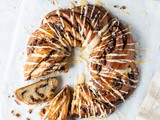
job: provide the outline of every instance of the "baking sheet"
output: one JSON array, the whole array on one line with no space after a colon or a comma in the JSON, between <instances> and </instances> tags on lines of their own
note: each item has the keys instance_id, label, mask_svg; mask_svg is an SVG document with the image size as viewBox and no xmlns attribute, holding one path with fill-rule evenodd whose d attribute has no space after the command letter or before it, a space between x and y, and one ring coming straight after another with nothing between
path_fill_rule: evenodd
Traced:
<instances>
[{"instance_id":1,"label":"baking sheet","mask_svg":"<svg viewBox=\"0 0 160 120\"><path fill-rule=\"evenodd\" d=\"M140 43L137 47L137 59L143 61L144 63L140 65L139 69L140 71L139 83L133 95L126 100L126 102L118 106L118 110L111 115L108 119L111 120L135 120L138 113L139 108L145 96L149 86L153 73L159 68L160 62L160 48L159 50L160 43L158 38L159 32L158 27L158 23L160 19L158 16L158 11L160 11L160 7L159 3L151 0L101 0L104 6L109 9L112 14L120 19L125 25L129 25L134 38L136 40ZM0 120L17 120L16 117L11 114L11 109L21 114L21 115L18 119L22 120L26 118L30 118L32 120L39 120L40 118L38 114L39 110L44 104L36 106L29 106L22 103L18 106L12 97L16 88L32 83L36 81L24 81L23 70L23 65L25 64L26 56L26 45L28 41L29 37L32 32L37 29L44 15L56 8L47 0L23 0L20 13L20 18L19 18L15 34L13 41L12 48L9 61L6 70L5 79L2 84L0 88ZM74 88L76 83L75 76L78 74L85 73L87 76L86 81L88 81L90 77L86 68L86 63L79 59L77 64L70 64L71 68L67 74L57 74L54 76L58 76L59 81L60 84L57 90L57 92L65 85L67 84ZM65 8L69 7L69 0L59 0L58 2L60 7ZM115 5L124 6L128 7L124 10L112 7ZM34 108L33 113L29 115L28 111L30 108ZM79 54L77 49L73 51L73 54ZM93 3L96 1L89 0L89 3ZM12 98L7 98L10 96Z\"/></svg>"}]
</instances>

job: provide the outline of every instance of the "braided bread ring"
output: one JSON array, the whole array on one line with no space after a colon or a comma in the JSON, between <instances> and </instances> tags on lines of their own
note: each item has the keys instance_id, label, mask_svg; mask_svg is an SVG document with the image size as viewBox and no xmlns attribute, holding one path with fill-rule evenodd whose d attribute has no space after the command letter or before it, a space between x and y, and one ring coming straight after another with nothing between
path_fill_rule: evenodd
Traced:
<instances>
[{"instance_id":1,"label":"braided bread ring","mask_svg":"<svg viewBox=\"0 0 160 120\"><path fill-rule=\"evenodd\" d=\"M72 117L76 117L83 118L94 116L104 117L114 111L116 106L127 99L136 87L138 80L138 70L135 63L135 43L132 38L132 36L128 29L123 26L117 18L113 18L103 7L95 5L87 4L89 5L75 7L71 9L59 9L52 12L46 15L41 24L39 29L36 30L32 35L28 43L27 48L27 52L28 56L27 61L24 68L25 72L24 74L27 80L40 77L46 75L60 71L67 72L69 68L67 64L71 55L72 47L85 47L90 53L90 74L92 79L87 83L83 84L79 84L75 87L70 114Z\"/></svg>"}]
</instances>

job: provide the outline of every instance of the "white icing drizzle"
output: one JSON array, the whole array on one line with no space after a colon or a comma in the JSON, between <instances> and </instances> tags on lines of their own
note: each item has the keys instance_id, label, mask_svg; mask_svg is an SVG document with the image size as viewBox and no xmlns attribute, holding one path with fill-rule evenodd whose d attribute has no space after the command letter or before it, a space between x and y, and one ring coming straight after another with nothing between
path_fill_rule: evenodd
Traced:
<instances>
[{"instance_id":1,"label":"white icing drizzle","mask_svg":"<svg viewBox=\"0 0 160 120\"><path fill-rule=\"evenodd\" d=\"M68 45L69 46L66 45L66 41L64 40L63 39L61 35L57 29L56 28L54 29L51 27L46 18L44 18L44 22L47 23L47 24L49 27L57 36L59 38L58 41L61 42L62 45L66 47L68 47L70 46ZM56 30L55 31L55 29L56 29ZM53 36L52 35L52 37L53 37Z\"/></svg>"},{"instance_id":2,"label":"white icing drizzle","mask_svg":"<svg viewBox=\"0 0 160 120\"><path fill-rule=\"evenodd\" d=\"M48 67L52 64L51 63L44 61L42 63L41 61L41 66L45 66Z\"/></svg>"},{"instance_id":3,"label":"white icing drizzle","mask_svg":"<svg viewBox=\"0 0 160 120\"><path fill-rule=\"evenodd\" d=\"M60 15L60 10L58 9L57 8L56 13L60 19L62 24L62 28L64 29L65 25L63 20L61 16Z\"/></svg>"},{"instance_id":4,"label":"white icing drizzle","mask_svg":"<svg viewBox=\"0 0 160 120\"><path fill-rule=\"evenodd\" d=\"M55 45L57 48L51 46L30 46L30 45L27 46L28 48L36 48L36 49L52 49L52 50L55 50L60 52L65 55L64 56L70 56L70 53L68 52L64 48L57 44L50 42L51 44ZM43 57L44 59L47 56L47 54L39 54L37 53L35 54L35 53L32 53L31 56L33 56L33 57ZM63 51L66 51L66 55L64 53ZM57 48L60 48L60 49L57 49ZM60 49L62 49L61 51ZM62 50L64 50L62 51Z\"/></svg>"},{"instance_id":5,"label":"white icing drizzle","mask_svg":"<svg viewBox=\"0 0 160 120\"><path fill-rule=\"evenodd\" d=\"M65 54L67 55L63 54L58 55L60 54L54 54L49 57L56 57L56 58L60 57L71 56L69 55Z\"/></svg>"},{"instance_id":6,"label":"white icing drizzle","mask_svg":"<svg viewBox=\"0 0 160 120\"><path fill-rule=\"evenodd\" d=\"M109 25L110 24L106 24L99 32L98 30L98 34L101 36L103 32L105 32ZM102 38L102 40L103 40L103 39Z\"/></svg>"},{"instance_id":7,"label":"white icing drizzle","mask_svg":"<svg viewBox=\"0 0 160 120\"><path fill-rule=\"evenodd\" d=\"M131 34L131 32L127 32L119 36L117 36L117 39L122 38L124 34L125 35Z\"/></svg>"},{"instance_id":8,"label":"white icing drizzle","mask_svg":"<svg viewBox=\"0 0 160 120\"><path fill-rule=\"evenodd\" d=\"M91 88L95 89L97 92L97 87L95 86L94 85L91 81L90 84ZM108 90L105 91L109 93L115 98L117 97L113 94L113 93ZM95 95L97 94L95 93L94 93ZM94 92L94 91L93 90L93 92Z\"/></svg>"},{"instance_id":9,"label":"white icing drizzle","mask_svg":"<svg viewBox=\"0 0 160 120\"><path fill-rule=\"evenodd\" d=\"M123 59L107 59L107 62L111 62L122 63L133 62L135 60Z\"/></svg>"},{"instance_id":10,"label":"white icing drizzle","mask_svg":"<svg viewBox=\"0 0 160 120\"><path fill-rule=\"evenodd\" d=\"M98 72L100 71L96 70L91 69L90 72L96 74L100 73Z\"/></svg>"},{"instance_id":11,"label":"white icing drizzle","mask_svg":"<svg viewBox=\"0 0 160 120\"><path fill-rule=\"evenodd\" d=\"M116 72L120 74L128 79L133 82L136 83L139 81L135 79L130 79L129 77L124 74L125 73L129 71L126 70L125 72L121 70L114 70L114 72Z\"/></svg>"},{"instance_id":12,"label":"white icing drizzle","mask_svg":"<svg viewBox=\"0 0 160 120\"><path fill-rule=\"evenodd\" d=\"M87 111L89 111L89 107L87 107L89 105L85 102L86 105ZM86 94L86 93L83 87L81 86L82 91ZM87 88L89 95L91 95L88 87ZM90 118L90 113L88 112L88 118L89 116ZM87 102L88 102L88 101L87 100Z\"/></svg>"},{"instance_id":13,"label":"white icing drizzle","mask_svg":"<svg viewBox=\"0 0 160 120\"><path fill-rule=\"evenodd\" d=\"M54 47L50 46L34 46L28 45L27 48L31 48L44 49L56 49Z\"/></svg>"},{"instance_id":14,"label":"white icing drizzle","mask_svg":"<svg viewBox=\"0 0 160 120\"><path fill-rule=\"evenodd\" d=\"M115 89L102 77L101 76L101 80L107 84L109 88L110 87L119 97L123 100L124 103L125 100L123 96L119 91Z\"/></svg>"},{"instance_id":15,"label":"white icing drizzle","mask_svg":"<svg viewBox=\"0 0 160 120\"><path fill-rule=\"evenodd\" d=\"M73 93L75 94L76 91L76 95L73 95L77 97L75 98L77 99L73 100L73 105L72 106L76 105L76 102L79 101L79 98L80 86L76 86L75 90L77 90ZM73 108L72 107L72 109L73 109Z\"/></svg>"},{"instance_id":16,"label":"white icing drizzle","mask_svg":"<svg viewBox=\"0 0 160 120\"><path fill-rule=\"evenodd\" d=\"M47 118L49 111L47 111L43 117L40 119L45 120L49 119Z\"/></svg>"},{"instance_id":17,"label":"white icing drizzle","mask_svg":"<svg viewBox=\"0 0 160 120\"><path fill-rule=\"evenodd\" d=\"M84 6L81 6L80 17L80 19L82 19L83 9Z\"/></svg>"},{"instance_id":18,"label":"white icing drizzle","mask_svg":"<svg viewBox=\"0 0 160 120\"><path fill-rule=\"evenodd\" d=\"M67 37L69 41L70 45L72 45L71 40L70 36L69 38L69 33L66 33Z\"/></svg>"},{"instance_id":19,"label":"white icing drizzle","mask_svg":"<svg viewBox=\"0 0 160 120\"><path fill-rule=\"evenodd\" d=\"M49 116L53 116L59 109L59 108L63 106L67 99L67 96L63 96L62 100L60 102L54 110L52 110L52 107L55 106L59 97L62 93L63 91L64 93L64 89L62 90L58 93L58 95L54 98L55 100L54 101L52 100L47 108L47 110L45 114L42 118L42 120L48 120L49 118ZM64 112L60 112L60 114L58 118L57 119L61 120L62 118L62 113Z\"/></svg>"},{"instance_id":20,"label":"white icing drizzle","mask_svg":"<svg viewBox=\"0 0 160 120\"><path fill-rule=\"evenodd\" d=\"M99 94L102 100L103 100L110 105L115 108L116 106L110 102L107 98L102 96L100 92L98 90L98 96Z\"/></svg>"},{"instance_id":21,"label":"white icing drizzle","mask_svg":"<svg viewBox=\"0 0 160 120\"><path fill-rule=\"evenodd\" d=\"M105 32L103 33L102 41L108 39L111 36L111 34L110 35L107 35L108 32L108 33L110 28L113 27L116 23L119 25L119 22L117 18L113 18L109 23L105 25L103 28L102 28L100 33ZM118 26L117 29L112 33L112 35L115 34L117 31L118 30ZM111 26L108 28L109 25ZM110 24L111 24L111 25ZM107 28L108 28L108 29ZM106 29L107 29L107 30ZM105 35L105 36L104 36Z\"/></svg>"},{"instance_id":22,"label":"white icing drizzle","mask_svg":"<svg viewBox=\"0 0 160 120\"><path fill-rule=\"evenodd\" d=\"M43 54L33 53L32 52L31 57L40 57L44 58L49 54Z\"/></svg>"},{"instance_id":23,"label":"white icing drizzle","mask_svg":"<svg viewBox=\"0 0 160 120\"><path fill-rule=\"evenodd\" d=\"M118 90L123 93L127 94L129 93L123 90Z\"/></svg>"},{"instance_id":24,"label":"white icing drizzle","mask_svg":"<svg viewBox=\"0 0 160 120\"><path fill-rule=\"evenodd\" d=\"M99 15L100 11L98 11L98 12L94 17L93 21L91 22L94 24L98 15Z\"/></svg>"},{"instance_id":25,"label":"white icing drizzle","mask_svg":"<svg viewBox=\"0 0 160 120\"><path fill-rule=\"evenodd\" d=\"M107 56L117 56L115 57L122 56L127 56L127 54L119 54L115 53L111 53L106 55Z\"/></svg>"},{"instance_id":26,"label":"white icing drizzle","mask_svg":"<svg viewBox=\"0 0 160 120\"><path fill-rule=\"evenodd\" d=\"M42 72L47 68L40 68L35 70L30 74L34 75L38 75L37 74Z\"/></svg>"},{"instance_id":27,"label":"white icing drizzle","mask_svg":"<svg viewBox=\"0 0 160 120\"><path fill-rule=\"evenodd\" d=\"M91 87L91 89L96 97L98 94L102 100L103 100L110 105L115 108L116 106L111 103L105 96L104 98L98 90L97 93L94 91L96 90Z\"/></svg>"},{"instance_id":28,"label":"white icing drizzle","mask_svg":"<svg viewBox=\"0 0 160 120\"><path fill-rule=\"evenodd\" d=\"M100 21L100 22L103 21L104 18L108 15L109 11L106 11L106 12Z\"/></svg>"},{"instance_id":29,"label":"white icing drizzle","mask_svg":"<svg viewBox=\"0 0 160 120\"><path fill-rule=\"evenodd\" d=\"M99 46L93 49L93 52L96 52L103 49L104 46L105 48L105 45L100 45L102 46ZM94 56L93 55L93 57L94 57Z\"/></svg>"},{"instance_id":30,"label":"white icing drizzle","mask_svg":"<svg viewBox=\"0 0 160 120\"><path fill-rule=\"evenodd\" d=\"M110 24L110 26L106 32L104 34L108 33L109 29L111 28L117 23L118 26L119 24L119 20L117 18L113 18L108 24ZM113 34L114 34L114 33L113 32Z\"/></svg>"},{"instance_id":31,"label":"white icing drizzle","mask_svg":"<svg viewBox=\"0 0 160 120\"><path fill-rule=\"evenodd\" d=\"M137 50L135 49L123 49L123 51L131 51L135 52ZM122 49L115 49L118 51L122 51Z\"/></svg>"},{"instance_id":32,"label":"white icing drizzle","mask_svg":"<svg viewBox=\"0 0 160 120\"><path fill-rule=\"evenodd\" d=\"M89 43L91 44L88 44L88 46L86 48L87 53L91 53L93 48L100 42L100 38L98 34L92 39L93 40Z\"/></svg>"},{"instance_id":33,"label":"white icing drizzle","mask_svg":"<svg viewBox=\"0 0 160 120\"><path fill-rule=\"evenodd\" d=\"M89 41L92 34L92 31L90 29L85 40L82 46L87 46L88 45L88 41Z\"/></svg>"},{"instance_id":34,"label":"white icing drizzle","mask_svg":"<svg viewBox=\"0 0 160 120\"><path fill-rule=\"evenodd\" d=\"M54 37L52 34L41 28L37 28L39 29L39 31L43 32L48 35L52 37Z\"/></svg>"},{"instance_id":35,"label":"white icing drizzle","mask_svg":"<svg viewBox=\"0 0 160 120\"><path fill-rule=\"evenodd\" d=\"M92 18L95 8L95 6L94 4L92 11L91 10L90 20Z\"/></svg>"},{"instance_id":36,"label":"white icing drizzle","mask_svg":"<svg viewBox=\"0 0 160 120\"><path fill-rule=\"evenodd\" d=\"M127 43L126 46L131 46L135 45L135 43ZM116 47L125 45L123 44L116 44Z\"/></svg>"},{"instance_id":37,"label":"white icing drizzle","mask_svg":"<svg viewBox=\"0 0 160 120\"><path fill-rule=\"evenodd\" d=\"M64 104L66 100L66 95L65 97L64 95L62 100L56 108L55 110L51 115L55 114L55 111L56 113L58 109Z\"/></svg>"},{"instance_id":38,"label":"white icing drizzle","mask_svg":"<svg viewBox=\"0 0 160 120\"><path fill-rule=\"evenodd\" d=\"M100 87L104 88L105 87L100 84L102 83L100 83L95 79L92 77L92 78L96 84L97 83Z\"/></svg>"},{"instance_id":39,"label":"white icing drizzle","mask_svg":"<svg viewBox=\"0 0 160 120\"><path fill-rule=\"evenodd\" d=\"M81 105L82 103L80 98L79 102L78 106L79 104L78 108L79 110L78 109L79 113L79 118L81 118Z\"/></svg>"},{"instance_id":40,"label":"white icing drizzle","mask_svg":"<svg viewBox=\"0 0 160 120\"><path fill-rule=\"evenodd\" d=\"M95 107L92 100L91 102L91 109L92 107L91 111L92 110L95 118L96 115Z\"/></svg>"},{"instance_id":41,"label":"white icing drizzle","mask_svg":"<svg viewBox=\"0 0 160 120\"><path fill-rule=\"evenodd\" d=\"M27 65L35 65L39 63L36 62L26 62Z\"/></svg>"},{"instance_id":42,"label":"white icing drizzle","mask_svg":"<svg viewBox=\"0 0 160 120\"><path fill-rule=\"evenodd\" d=\"M87 5L83 8L85 9L83 21L82 27L80 33L81 37L83 35L85 24L87 15L88 9L88 5Z\"/></svg>"}]
</instances>

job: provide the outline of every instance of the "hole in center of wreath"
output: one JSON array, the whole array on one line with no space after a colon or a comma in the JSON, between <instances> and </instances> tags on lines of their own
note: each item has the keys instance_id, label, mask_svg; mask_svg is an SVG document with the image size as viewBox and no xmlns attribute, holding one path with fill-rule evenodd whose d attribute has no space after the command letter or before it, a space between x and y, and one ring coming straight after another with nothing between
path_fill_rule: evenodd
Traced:
<instances>
[{"instance_id":1,"label":"hole in center of wreath","mask_svg":"<svg viewBox=\"0 0 160 120\"><path fill-rule=\"evenodd\" d=\"M57 92L61 90L65 85L69 85L72 89L73 88L79 83L87 82L90 80L91 80L89 69L89 55L86 51L85 49L78 47L72 49L72 53L68 64L69 66L69 71L66 73L60 72L62 73L56 73L49 75L49 77L53 77L53 76L57 78L59 83L59 85L57 89L56 90Z\"/></svg>"},{"instance_id":2,"label":"hole in center of wreath","mask_svg":"<svg viewBox=\"0 0 160 120\"><path fill-rule=\"evenodd\" d=\"M72 74L72 72L74 77L76 77L72 79L75 79L75 86L77 83L81 83L89 81L91 78L90 79L89 65L90 67L89 63L90 65L89 60L89 54L86 53L85 49L77 47L73 49L71 57L69 63L70 61L69 66L69 72L67 73Z\"/></svg>"}]
</instances>

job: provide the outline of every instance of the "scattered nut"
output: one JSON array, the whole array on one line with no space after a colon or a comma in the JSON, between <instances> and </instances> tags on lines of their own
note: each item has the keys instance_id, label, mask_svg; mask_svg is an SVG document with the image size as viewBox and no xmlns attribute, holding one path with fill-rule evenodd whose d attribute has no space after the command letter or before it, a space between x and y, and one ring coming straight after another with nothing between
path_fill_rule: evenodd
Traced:
<instances>
[{"instance_id":1,"label":"scattered nut","mask_svg":"<svg viewBox=\"0 0 160 120\"><path fill-rule=\"evenodd\" d=\"M15 114L16 117L20 117L21 115L18 113Z\"/></svg>"},{"instance_id":2,"label":"scattered nut","mask_svg":"<svg viewBox=\"0 0 160 120\"><path fill-rule=\"evenodd\" d=\"M126 6L122 6L122 7L119 8L121 9L126 9Z\"/></svg>"},{"instance_id":3,"label":"scattered nut","mask_svg":"<svg viewBox=\"0 0 160 120\"><path fill-rule=\"evenodd\" d=\"M15 99L14 101L19 105L20 105L20 102Z\"/></svg>"},{"instance_id":4,"label":"scattered nut","mask_svg":"<svg viewBox=\"0 0 160 120\"><path fill-rule=\"evenodd\" d=\"M31 114L33 110L31 109L28 110L29 114Z\"/></svg>"},{"instance_id":5,"label":"scattered nut","mask_svg":"<svg viewBox=\"0 0 160 120\"><path fill-rule=\"evenodd\" d=\"M11 114L14 114L14 110L11 110Z\"/></svg>"},{"instance_id":6,"label":"scattered nut","mask_svg":"<svg viewBox=\"0 0 160 120\"><path fill-rule=\"evenodd\" d=\"M112 7L119 8L119 5L115 5Z\"/></svg>"}]
</instances>

